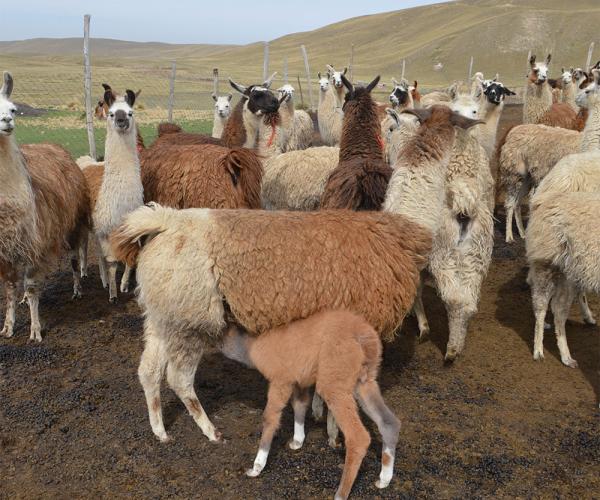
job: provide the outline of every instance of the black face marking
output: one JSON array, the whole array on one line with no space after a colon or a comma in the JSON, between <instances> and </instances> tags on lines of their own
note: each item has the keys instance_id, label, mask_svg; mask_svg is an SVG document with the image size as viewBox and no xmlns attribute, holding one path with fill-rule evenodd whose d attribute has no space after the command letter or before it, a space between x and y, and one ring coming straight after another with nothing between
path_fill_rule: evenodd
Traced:
<instances>
[{"instance_id":1,"label":"black face marking","mask_svg":"<svg viewBox=\"0 0 600 500\"><path fill-rule=\"evenodd\" d=\"M404 90L400 87L396 87L390 96L390 101L393 103L398 103L399 105L403 105L407 102L409 95L408 91Z\"/></svg>"},{"instance_id":2,"label":"black face marking","mask_svg":"<svg viewBox=\"0 0 600 500\"><path fill-rule=\"evenodd\" d=\"M127 130L129 127L129 118L127 113L123 110L119 109L114 114L114 120L116 127L122 130Z\"/></svg>"},{"instance_id":3,"label":"black face marking","mask_svg":"<svg viewBox=\"0 0 600 500\"><path fill-rule=\"evenodd\" d=\"M278 111L279 107L279 102L275 95L270 91L265 89L255 90L255 86L250 86L246 92L248 99L248 109L254 114L260 111L264 113L273 113Z\"/></svg>"}]
</instances>

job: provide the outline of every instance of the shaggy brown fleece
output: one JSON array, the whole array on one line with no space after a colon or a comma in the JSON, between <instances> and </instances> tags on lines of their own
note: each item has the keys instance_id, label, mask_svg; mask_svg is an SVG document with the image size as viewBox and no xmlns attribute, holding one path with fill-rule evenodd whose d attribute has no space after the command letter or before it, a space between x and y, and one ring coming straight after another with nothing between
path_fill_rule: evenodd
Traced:
<instances>
[{"instance_id":1,"label":"shaggy brown fleece","mask_svg":"<svg viewBox=\"0 0 600 500\"><path fill-rule=\"evenodd\" d=\"M89 191L90 209L90 214L94 211L102 183L104 172L104 165L100 164L92 164L83 169L83 174Z\"/></svg>"},{"instance_id":2,"label":"shaggy brown fleece","mask_svg":"<svg viewBox=\"0 0 600 500\"><path fill-rule=\"evenodd\" d=\"M36 205L40 246L39 251L41 262L37 263L40 268L49 263L69 247L74 249L89 226L90 217L88 192L83 173L66 150L58 145L50 144L33 144L21 146L21 150L25 159L30 176Z\"/></svg>"},{"instance_id":3,"label":"shaggy brown fleece","mask_svg":"<svg viewBox=\"0 0 600 500\"><path fill-rule=\"evenodd\" d=\"M569 104L565 103L554 103L546 113L542 117L538 123L549 126L558 127L574 130L584 130L577 127L581 127L581 121L577 119L577 114Z\"/></svg>"},{"instance_id":4,"label":"shaggy brown fleece","mask_svg":"<svg viewBox=\"0 0 600 500\"><path fill-rule=\"evenodd\" d=\"M376 105L371 96L368 88L358 87L348 92L344 106L343 128L340 145L339 163L331 173L324 190L321 202L321 209L341 208L355 210L379 210L384 201L388 183L393 169L384 161L381 134L381 127Z\"/></svg>"},{"instance_id":5,"label":"shaggy brown fleece","mask_svg":"<svg viewBox=\"0 0 600 500\"><path fill-rule=\"evenodd\" d=\"M215 145L163 145L159 147L152 147L142 156L141 167L142 182L144 187L144 198L146 202L153 201L176 208L206 207L211 208L260 208L260 187L262 179L262 165L254 152L243 148L231 149Z\"/></svg>"}]
</instances>

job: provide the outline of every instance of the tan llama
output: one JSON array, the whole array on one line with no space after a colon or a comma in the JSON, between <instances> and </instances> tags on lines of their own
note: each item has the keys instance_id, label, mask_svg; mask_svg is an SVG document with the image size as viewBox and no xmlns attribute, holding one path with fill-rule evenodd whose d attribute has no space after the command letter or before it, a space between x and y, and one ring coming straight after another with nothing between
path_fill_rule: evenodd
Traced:
<instances>
[{"instance_id":1,"label":"tan llama","mask_svg":"<svg viewBox=\"0 0 600 500\"><path fill-rule=\"evenodd\" d=\"M309 388L316 383L316 391L323 397L345 437L346 455L342 477L335 498L344 499L348 497L370 442L369 434L360 419L355 402L355 397L367 415L376 423L383 439L382 466L376 487L386 488L392 479L396 445L401 423L384 402L376 379L381 361L382 345L378 333L361 317L347 311L324 311L282 327L270 330L256 337L241 332L232 326L223 337L222 352L228 357L258 370L269 380L268 401L263 416L263 430L258 451L253 466L245 473L252 478L258 476L265 466L274 434L279 426L282 412L291 396L294 413L294 438L288 445L293 449L299 449L305 440L304 420L309 401Z\"/></svg>"}]
</instances>

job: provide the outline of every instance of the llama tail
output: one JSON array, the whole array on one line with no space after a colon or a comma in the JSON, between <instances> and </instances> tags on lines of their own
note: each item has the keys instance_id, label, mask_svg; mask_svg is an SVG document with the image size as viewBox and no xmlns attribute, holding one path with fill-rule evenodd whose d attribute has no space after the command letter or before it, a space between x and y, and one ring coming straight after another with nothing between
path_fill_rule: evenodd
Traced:
<instances>
[{"instance_id":1,"label":"llama tail","mask_svg":"<svg viewBox=\"0 0 600 500\"><path fill-rule=\"evenodd\" d=\"M182 132L182 128L176 124L165 122L159 124L157 130L158 134L158 138L166 134L169 134Z\"/></svg>"},{"instance_id":2,"label":"llama tail","mask_svg":"<svg viewBox=\"0 0 600 500\"><path fill-rule=\"evenodd\" d=\"M222 166L229 174L235 188L238 189L244 199L243 201L247 208L252 208L256 209L261 208L261 186L263 171L262 164L255 152L252 150L244 148L236 148L231 150L223 157Z\"/></svg>"},{"instance_id":3,"label":"llama tail","mask_svg":"<svg viewBox=\"0 0 600 500\"><path fill-rule=\"evenodd\" d=\"M495 193L495 205L497 205L499 200L499 196L501 189L498 188L500 180L502 176L501 169L502 168L501 159L502 150L505 144L510 133L517 125L512 125L506 130L497 142L496 147L494 154L493 160L493 164L496 168L492 168L492 172L495 173L494 178L494 185L496 186Z\"/></svg>"},{"instance_id":4,"label":"llama tail","mask_svg":"<svg viewBox=\"0 0 600 500\"><path fill-rule=\"evenodd\" d=\"M168 228L168 222L170 215L175 211L171 208L163 207L156 203L152 202L137 209L126 216L122 225L111 234L110 239L110 243L115 256L118 260L126 263L131 267L135 267L140 252L144 244L152 237L164 231Z\"/></svg>"}]
</instances>

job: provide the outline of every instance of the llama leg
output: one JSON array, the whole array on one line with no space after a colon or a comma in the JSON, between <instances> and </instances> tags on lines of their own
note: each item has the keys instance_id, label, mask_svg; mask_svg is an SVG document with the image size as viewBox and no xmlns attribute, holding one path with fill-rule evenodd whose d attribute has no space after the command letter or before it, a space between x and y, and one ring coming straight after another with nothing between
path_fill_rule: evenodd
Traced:
<instances>
[{"instance_id":1,"label":"llama leg","mask_svg":"<svg viewBox=\"0 0 600 500\"><path fill-rule=\"evenodd\" d=\"M116 279L117 267L118 265L116 261L107 261L108 270L109 286L109 302L113 304L117 302L117 290Z\"/></svg>"},{"instance_id":2,"label":"llama leg","mask_svg":"<svg viewBox=\"0 0 600 500\"><path fill-rule=\"evenodd\" d=\"M514 239L512 228L512 224L514 212L514 208L512 204L509 205L507 200L505 203L506 221L506 234L505 241L508 243L513 243Z\"/></svg>"},{"instance_id":3,"label":"llama leg","mask_svg":"<svg viewBox=\"0 0 600 500\"><path fill-rule=\"evenodd\" d=\"M335 449L338 447L338 443L339 429L335 420L334 414L328 409L327 418L327 425L328 443L331 448Z\"/></svg>"},{"instance_id":4,"label":"llama leg","mask_svg":"<svg viewBox=\"0 0 600 500\"><path fill-rule=\"evenodd\" d=\"M252 468L246 471L247 477L257 477L265 467L270 449L273 437L279 426L280 422L281 414L292 394L293 387L288 384L283 384L271 383L268 392L268 400L263 415L263 428L258 451Z\"/></svg>"},{"instance_id":5,"label":"llama leg","mask_svg":"<svg viewBox=\"0 0 600 500\"><path fill-rule=\"evenodd\" d=\"M33 271L27 271L25 278L25 296L29 305L31 322L30 339L38 342L42 342L41 329L42 331L39 315L39 310L40 278L38 274Z\"/></svg>"},{"instance_id":6,"label":"llama leg","mask_svg":"<svg viewBox=\"0 0 600 500\"><path fill-rule=\"evenodd\" d=\"M77 248L79 256L80 274L80 278L87 278L88 264L87 260L88 254L88 248L89 236L87 231L85 231L85 234L81 236L81 238Z\"/></svg>"},{"instance_id":7,"label":"llama leg","mask_svg":"<svg viewBox=\"0 0 600 500\"><path fill-rule=\"evenodd\" d=\"M17 298L16 281L6 281L5 285L6 305L6 314L3 328L0 334L5 337L12 337L14 333L14 326L15 322Z\"/></svg>"},{"instance_id":8,"label":"llama leg","mask_svg":"<svg viewBox=\"0 0 600 500\"><path fill-rule=\"evenodd\" d=\"M581 312L585 323L591 325L595 325L596 321L594 317L592 312L589 307L586 294L581 291L578 295L578 301Z\"/></svg>"},{"instance_id":9,"label":"llama leg","mask_svg":"<svg viewBox=\"0 0 600 500\"><path fill-rule=\"evenodd\" d=\"M169 349L167 369L167 380L170 386L185 405L187 410L206 437L211 441L218 442L222 441L222 435L216 429L204 410L196 394L194 387L195 374L202 355L202 344L195 335L187 336L183 334L177 341L184 341L184 344L170 345Z\"/></svg>"},{"instance_id":10,"label":"llama leg","mask_svg":"<svg viewBox=\"0 0 600 500\"><path fill-rule=\"evenodd\" d=\"M519 204L515 209L515 219L518 231L521 238L521 239L525 239L525 230L522 215L522 208L519 200Z\"/></svg>"},{"instance_id":11,"label":"llama leg","mask_svg":"<svg viewBox=\"0 0 600 500\"><path fill-rule=\"evenodd\" d=\"M520 206L523 195L528 191L527 184L528 184L522 176L517 174L517 175L512 176L510 185L507 190L505 200L506 224L506 242L509 243L514 242L512 222L516 210L518 219L520 216Z\"/></svg>"},{"instance_id":12,"label":"llama leg","mask_svg":"<svg viewBox=\"0 0 600 500\"><path fill-rule=\"evenodd\" d=\"M108 288L108 283L107 264L105 259L104 256L99 253L98 256L98 260L99 272L102 284L104 289Z\"/></svg>"},{"instance_id":13,"label":"llama leg","mask_svg":"<svg viewBox=\"0 0 600 500\"><path fill-rule=\"evenodd\" d=\"M333 397L329 398L324 394L325 400L329 409L334 415L344 436L346 450L344 467L341 480L339 486L335 495L335 499L347 499L359 470L360 466L370 444L370 440L369 433L361 422L353 395L348 393L341 393L338 391L331 391Z\"/></svg>"},{"instance_id":14,"label":"llama leg","mask_svg":"<svg viewBox=\"0 0 600 500\"><path fill-rule=\"evenodd\" d=\"M324 407L323 400L320 396L315 390L313 397L312 404L312 410L314 421L318 421L322 420L324 411Z\"/></svg>"},{"instance_id":15,"label":"llama leg","mask_svg":"<svg viewBox=\"0 0 600 500\"><path fill-rule=\"evenodd\" d=\"M76 250L70 251L70 260L73 276L74 285L73 290L73 294L72 299L81 299L82 295L80 268L80 264L78 260L78 254Z\"/></svg>"},{"instance_id":16,"label":"llama leg","mask_svg":"<svg viewBox=\"0 0 600 500\"><path fill-rule=\"evenodd\" d=\"M465 343L469 320L476 311L476 307L470 304L458 303L446 304L449 326L449 339L445 356L445 362L453 362L459 354L463 351Z\"/></svg>"},{"instance_id":17,"label":"llama leg","mask_svg":"<svg viewBox=\"0 0 600 500\"><path fill-rule=\"evenodd\" d=\"M124 273L123 273L120 285L120 290L122 293L126 293L129 291L129 287L130 277L132 270L130 266L126 264L125 267Z\"/></svg>"},{"instance_id":18,"label":"llama leg","mask_svg":"<svg viewBox=\"0 0 600 500\"><path fill-rule=\"evenodd\" d=\"M292 404L294 411L294 435L292 441L289 442L289 447L294 450L297 450L301 448L305 439L305 417L308 407L310 399L309 394L309 389L305 388L295 387L293 393Z\"/></svg>"},{"instance_id":19,"label":"llama leg","mask_svg":"<svg viewBox=\"0 0 600 500\"><path fill-rule=\"evenodd\" d=\"M568 314L572 304L575 293L574 288L563 275L557 285L555 294L552 298L551 306L554 317L555 328L557 343L562 361L565 365L573 368L577 368L578 364L571 356L568 346L566 336L566 322L568 318Z\"/></svg>"},{"instance_id":20,"label":"llama leg","mask_svg":"<svg viewBox=\"0 0 600 500\"><path fill-rule=\"evenodd\" d=\"M384 488L388 486L393 476L395 453L401 424L399 420L385 403L382 396L378 385L375 380L371 380L364 383L358 383L356 391L360 405L367 415L375 422L382 437L383 444L382 453L382 466L379 479L376 483L377 488Z\"/></svg>"},{"instance_id":21,"label":"llama leg","mask_svg":"<svg viewBox=\"0 0 600 500\"><path fill-rule=\"evenodd\" d=\"M418 322L419 334L419 338L423 339L425 337L429 334L430 330L423 303L422 298L422 293L424 285L423 277L421 277L417 291L413 308L415 314Z\"/></svg>"},{"instance_id":22,"label":"llama leg","mask_svg":"<svg viewBox=\"0 0 600 500\"><path fill-rule=\"evenodd\" d=\"M544 356L543 342L546 313L555 288L551 270L533 264L529 274L529 282L531 286L532 296L532 303L534 312L535 320L534 349L533 356L535 360L542 360Z\"/></svg>"},{"instance_id":23,"label":"llama leg","mask_svg":"<svg viewBox=\"0 0 600 500\"><path fill-rule=\"evenodd\" d=\"M140 362L138 373L139 379L143 387L148 408L149 419L153 432L161 442L167 442L169 438L165 430L163 421L160 394L160 387L165 371L167 363L167 355L165 345L150 322L146 320L145 329L145 347Z\"/></svg>"}]
</instances>

